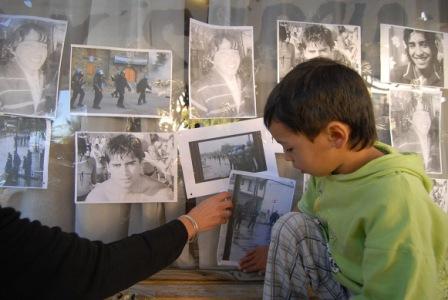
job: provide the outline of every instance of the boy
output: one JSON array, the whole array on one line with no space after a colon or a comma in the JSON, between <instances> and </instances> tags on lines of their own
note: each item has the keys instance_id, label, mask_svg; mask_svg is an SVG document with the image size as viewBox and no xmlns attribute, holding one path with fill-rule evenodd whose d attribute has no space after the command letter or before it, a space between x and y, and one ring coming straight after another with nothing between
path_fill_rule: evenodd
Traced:
<instances>
[{"instance_id":1,"label":"boy","mask_svg":"<svg viewBox=\"0 0 448 300\"><path fill-rule=\"evenodd\" d=\"M310 287L319 299L425 299L440 299L446 292L440 281L446 281L448 238L448 217L433 203L428 194L431 189L431 181L425 174L421 157L413 154L401 154L388 145L377 142L372 104L368 91L361 77L350 68L325 58L315 58L297 66L273 89L267 101L263 119L275 139L283 146L286 158L292 162L295 168L312 175L309 186L299 203L299 213L290 213L282 217L274 226L269 250L264 289L264 299L308 299L307 291Z\"/></svg>"},{"instance_id":2,"label":"boy","mask_svg":"<svg viewBox=\"0 0 448 300\"><path fill-rule=\"evenodd\" d=\"M105 157L110 175L109 179L96 185L94 189L87 196L86 202L143 202L170 201L174 197L172 189L168 186L151 178L143 174L143 160L145 156L143 149L142 142L135 136L131 134L121 134L114 137L109 141Z\"/></svg>"}]
</instances>

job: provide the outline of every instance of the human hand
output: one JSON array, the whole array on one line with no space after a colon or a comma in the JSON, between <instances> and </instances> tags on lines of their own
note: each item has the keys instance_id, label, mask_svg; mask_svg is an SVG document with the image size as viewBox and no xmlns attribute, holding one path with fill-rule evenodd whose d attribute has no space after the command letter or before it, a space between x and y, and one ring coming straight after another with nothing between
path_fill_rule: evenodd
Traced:
<instances>
[{"instance_id":1,"label":"human hand","mask_svg":"<svg viewBox=\"0 0 448 300\"><path fill-rule=\"evenodd\" d=\"M212 196L201 202L187 214L194 219L197 223L199 228L199 232L209 230L220 224L226 223L231 215L231 211L233 204L231 198L231 194L228 192L223 192Z\"/></svg>"},{"instance_id":2,"label":"human hand","mask_svg":"<svg viewBox=\"0 0 448 300\"><path fill-rule=\"evenodd\" d=\"M269 247L267 244L262 246L258 246L254 249L246 253L246 255L240 260L239 265L239 269L245 272L259 272L264 273L266 269L267 259Z\"/></svg>"}]
</instances>

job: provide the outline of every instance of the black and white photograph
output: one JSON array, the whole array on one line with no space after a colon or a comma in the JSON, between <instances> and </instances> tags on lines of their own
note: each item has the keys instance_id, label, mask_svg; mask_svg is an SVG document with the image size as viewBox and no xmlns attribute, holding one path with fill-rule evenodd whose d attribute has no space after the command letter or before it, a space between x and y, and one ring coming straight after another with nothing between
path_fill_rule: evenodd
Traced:
<instances>
[{"instance_id":1,"label":"black and white photograph","mask_svg":"<svg viewBox=\"0 0 448 300\"><path fill-rule=\"evenodd\" d=\"M430 31L413 28L385 24L381 24L380 30L381 36L380 40L381 52L381 80L384 82L389 82L419 86L448 87L448 79L445 75L445 71L448 67L448 62L444 58L448 57L448 34L442 32Z\"/></svg>"},{"instance_id":2,"label":"black and white photograph","mask_svg":"<svg viewBox=\"0 0 448 300\"><path fill-rule=\"evenodd\" d=\"M390 117L389 110L390 107L388 94L385 92L372 92L371 97L373 105L376 129L378 138L379 141L386 144L391 145Z\"/></svg>"},{"instance_id":3,"label":"black and white photograph","mask_svg":"<svg viewBox=\"0 0 448 300\"><path fill-rule=\"evenodd\" d=\"M332 24L310 23L291 21L277 20L277 78L278 82L296 65L310 59L317 57L325 57L337 61L354 69L361 73L361 30L360 26L337 24Z\"/></svg>"},{"instance_id":4,"label":"black and white photograph","mask_svg":"<svg viewBox=\"0 0 448 300\"><path fill-rule=\"evenodd\" d=\"M231 192L234 205L232 216L226 224L221 225L219 239L217 256L218 264L223 265L238 266L238 262L243 258L248 251L260 245L269 245L272 228L277 220L283 215L292 210L293 199L295 188L295 180L266 174L254 174L249 172L237 171L232 171L229 182L229 192Z\"/></svg>"},{"instance_id":5,"label":"black and white photograph","mask_svg":"<svg viewBox=\"0 0 448 300\"><path fill-rule=\"evenodd\" d=\"M177 136L180 156L188 198L207 195L226 190L231 170L239 170L251 172L272 172L277 174L274 147L271 136L264 126L261 118L248 120L232 123L192 129L178 132Z\"/></svg>"},{"instance_id":6,"label":"black and white photograph","mask_svg":"<svg viewBox=\"0 0 448 300\"><path fill-rule=\"evenodd\" d=\"M267 171L260 131L246 133L191 142L189 145L192 158L196 163L193 164L195 181L199 183L228 177L231 170L239 170L251 172L260 172Z\"/></svg>"},{"instance_id":7,"label":"black and white photograph","mask_svg":"<svg viewBox=\"0 0 448 300\"><path fill-rule=\"evenodd\" d=\"M431 192L431 196L433 200L441 209L447 213L448 213L448 180L446 179L432 179L433 181L433 187Z\"/></svg>"},{"instance_id":8,"label":"black and white photograph","mask_svg":"<svg viewBox=\"0 0 448 300\"><path fill-rule=\"evenodd\" d=\"M254 78L253 37L253 26L221 26L211 25L190 19L189 54L189 80L190 118L197 119L220 118L251 118L256 117L255 84Z\"/></svg>"},{"instance_id":9,"label":"black and white photograph","mask_svg":"<svg viewBox=\"0 0 448 300\"><path fill-rule=\"evenodd\" d=\"M30 188L39 189L46 189L48 180L48 168L51 124L50 121L42 118L33 118L14 116L0 116L0 137L1 141L0 154L0 166L2 166L3 170L0 176L0 187L5 188L21 188L26 189Z\"/></svg>"},{"instance_id":10,"label":"black and white photograph","mask_svg":"<svg viewBox=\"0 0 448 300\"><path fill-rule=\"evenodd\" d=\"M75 203L133 203L156 202L177 202L177 150L173 133L156 133L102 132L76 132L75 197Z\"/></svg>"},{"instance_id":11,"label":"black and white photograph","mask_svg":"<svg viewBox=\"0 0 448 300\"><path fill-rule=\"evenodd\" d=\"M422 156L426 171L429 173L442 173L441 160L440 129L442 93L436 89L415 89L393 88L389 92L392 145L401 152L413 152L418 153Z\"/></svg>"},{"instance_id":12,"label":"black and white photograph","mask_svg":"<svg viewBox=\"0 0 448 300\"><path fill-rule=\"evenodd\" d=\"M44 18L26 16L6 15L0 14L0 113L52 119L56 116L60 64L67 28L67 22Z\"/></svg>"},{"instance_id":13,"label":"black and white photograph","mask_svg":"<svg viewBox=\"0 0 448 300\"><path fill-rule=\"evenodd\" d=\"M167 50L151 50L131 49L77 45L72 45L71 49L70 82L70 110L73 115L130 117L160 118L170 116L172 76L172 52Z\"/></svg>"}]
</instances>

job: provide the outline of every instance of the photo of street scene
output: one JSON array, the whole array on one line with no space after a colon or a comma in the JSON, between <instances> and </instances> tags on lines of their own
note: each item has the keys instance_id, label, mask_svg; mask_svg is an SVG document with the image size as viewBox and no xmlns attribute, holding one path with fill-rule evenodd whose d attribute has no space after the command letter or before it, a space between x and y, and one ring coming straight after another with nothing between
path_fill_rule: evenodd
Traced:
<instances>
[{"instance_id":1,"label":"photo of street scene","mask_svg":"<svg viewBox=\"0 0 448 300\"><path fill-rule=\"evenodd\" d=\"M229 191L233 196L234 207L232 215L228 223L221 226L218 250L218 263L225 265L238 265L239 260L250 250L259 245L268 245L270 240L271 231L273 226L278 219L287 212L291 211L295 186L295 180L268 175L252 174L248 172L232 171L229 182Z\"/></svg>"},{"instance_id":2,"label":"photo of street scene","mask_svg":"<svg viewBox=\"0 0 448 300\"><path fill-rule=\"evenodd\" d=\"M39 188L43 189L47 188L48 168L48 160L50 140L50 122L41 118L33 118L6 116L0 116L0 136L2 147L0 147L0 164L3 168L0 177L0 187L23 188Z\"/></svg>"},{"instance_id":3,"label":"photo of street scene","mask_svg":"<svg viewBox=\"0 0 448 300\"><path fill-rule=\"evenodd\" d=\"M113 48L98 47L78 45L72 45L70 72L71 76L70 87L70 110L72 114L79 115L106 116L119 116L126 117L133 116L153 118L159 118L170 115L171 86L172 70L172 52L165 50L148 50Z\"/></svg>"},{"instance_id":4,"label":"photo of street scene","mask_svg":"<svg viewBox=\"0 0 448 300\"><path fill-rule=\"evenodd\" d=\"M261 133L258 131L243 134L225 137L215 138L207 140L195 141L190 143L190 150L195 158L197 153L200 157L194 160L201 163L193 165L196 182L201 182L228 177L232 169L253 172L260 172L266 170L266 164L261 141Z\"/></svg>"}]
</instances>

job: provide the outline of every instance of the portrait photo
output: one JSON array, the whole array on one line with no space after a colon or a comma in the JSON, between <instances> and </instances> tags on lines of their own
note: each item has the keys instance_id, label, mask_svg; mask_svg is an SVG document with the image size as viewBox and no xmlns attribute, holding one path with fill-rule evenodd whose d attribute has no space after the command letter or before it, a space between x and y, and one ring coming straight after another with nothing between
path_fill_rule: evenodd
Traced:
<instances>
[{"instance_id":1,"label":"portrait photo","mask_svg":"<svg viewBox=\"0 0 448 300\"><path fill-rule=\"evenodd\" d=\"M447 57L448 36L446 33L385 24L381 24L380 32L381 62L381 81L420 86L448 87L448 80L445 73L448 67L445 57Z\"/></svg>"},{"instance_id":2,"label":"portrait photo","mask_svg":"<svg viewBox=\"0 0 448 300\"><path fill-rule=\"evenodd\" d=\"M48 181L48 168L51 122L42 118L35 118L0 115L0 137L1 141L0 154L0 166L2 167L0 175L0 187L5 188L23 188L46 189Z\"/></svg>"},{"instance_id":3,"label":"portrait photo","mask_svg":"<svg viewBox=\"0 0 448 300\"><path fill-rule=\"evenodd\" d=\"M372 92L371 97L373 106L375 121L376 128L378 140L386 144L391 145L390 115L389 112L390 107L388 94L385 92Z\"/></svg>"},{"instance_id":4,"label":"portrait photo","mask_svg":"<svg viewBox=\"0 0 448 300\"><path fill-rule=\"evenodd\" d=\"M178 140L180 159L182 166L187 194L188 198L202 196L223 191L227 189L229 175L232 170L239 170L251 172L273 172L277 174L275 159L274 145L272 141L272 137L266 129L261 118L248 120L225 124L179 131L177 136Z\"/></svg>"},{"instance_id":5,"label":"portrait photo","mask_svg":"<svg viewBox=\"0 0 448 300\"><path fill-rule=\"evenodd\" d=\"M352 68L361 73L361 30L360 26L331 24L310 23L291 21L277 20L277 78L278 82L296 65L310 59L317 57L325 57L339 62Z\"/></svg>"},{"instance_id":6,"label":"portrait photo","mask_svg":"<svg viewBox=\"0 0 448 300\"><path fill-rule=\"evenodd\" d=\"M234 206L232 215L226 224L221 225L218 246L217 260L220 265L238 266L238 262L244 257L247 252L261 245L269 245L272 228L277 220L286 213L291 211L296 182L292 179L279 177L265 174L256 174L233 170L230 176L229 185L229 191L232 195Z\"/></svg>"},{"instance_id":7,"label":"portrait photo","mask_svg":"<svg viewBox=\"0 0 448 300\"><path fill-rule=\"evenodd\" d=\"M67 22L44 18L22 16L4 15L0 14L0 113L54 119L56 114L60 65L67 27Z\"/></svg>"},{"instance_id":8,"label":"portrait photo","mask_svg":"<svg viewBox=\"0 0 448 300\"><path fill-rule=\"evenodd\" d=\"M177 150L173 133L167 133L89 132L76 132L75 203L133 203L156 202L177 202Z\"/></svg>"},{"instance_id":9,"label":"portrait photo","mask_svg":"<svg viewBox=\"0 0 448 300\"><path fill-rule=\"evenodd\" d=\"M418 153L422 156L425 168L428 173L442 173L441 158L440 130L441 112L441 105L442 95L440 91L436 89L418 89L392 88L389 93L391 130L392 140L392 145L401 152L413 152Z\"/></svg>"},{"instance_id":10,"label":"portrait photo","mask_svg":"<svg viewBox=\"0 0 448 300\"><path fill-rule=\"evenodd\" d=\"M438 179L432 178L433 183L433 187L431 192L431 196L433 200L441 209L447 213L448 213L448 180L446 179Z\"/></svg>"},{"instance_id":11,"label":"portrait photo","mask_svg":"<svg viewBox=\"0 0 448 300\"><path fill-rule=\"evenodd\" d=\"M73 115L103 116L159 118L166 116L170 116L172 76L172 52L167 50L151 50L131 49L77 45L72 45L71 49L70 82L70 110Z\"/></svg>"},{"instance_id":12,"label":"portrait photo","mask_svg":"<svg viewBox=\"0 0 448 300\"><path fill-rule=\"evenodd\" d=\"M255 84L254 78L253 37L253 28L249 26L221 26L211 25L190 19L189 54L189 88L190 118L197 119L220 118L251 118L256 117Z\"/></svg>"}]
</instances>

